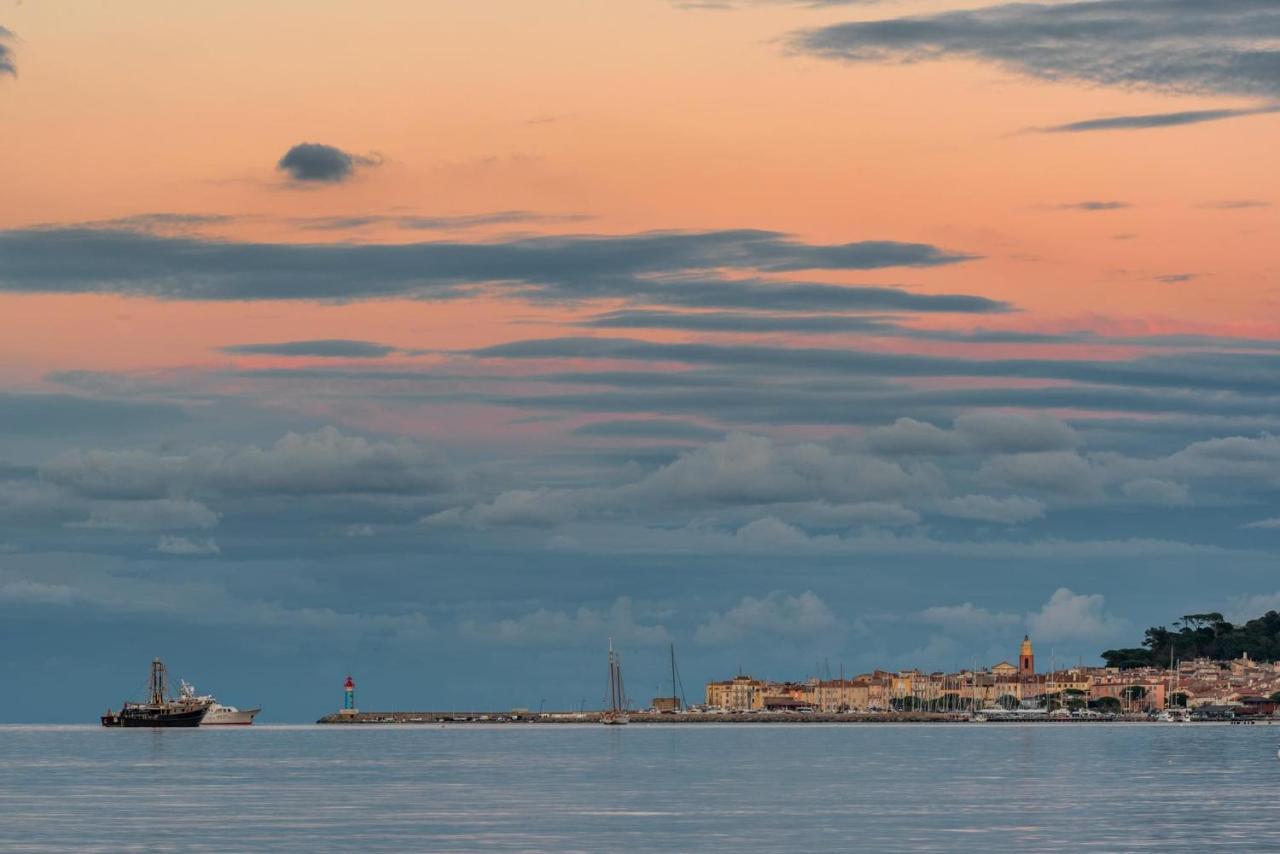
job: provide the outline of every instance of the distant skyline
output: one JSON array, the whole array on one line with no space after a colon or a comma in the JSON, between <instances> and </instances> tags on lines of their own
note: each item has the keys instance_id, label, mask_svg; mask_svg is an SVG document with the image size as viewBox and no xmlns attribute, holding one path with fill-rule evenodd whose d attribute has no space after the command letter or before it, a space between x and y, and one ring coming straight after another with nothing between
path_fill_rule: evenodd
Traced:
<instances>
[{"instance_id":1,"label":"distant skyline","mask_svg":"<svg viewBox=\"0 0 1280 854\"><path fill-rule=\"evenodd\" d=\"M1047 5L914 0L879 2L572 2L227 2L201 9L142 0L104 4L0 3L0 620L0 680L11 687L0 720L91 719L133 689L153 656L228 703L264 706L263 720L309 720L336 707L348 672L384 707L579 706L583 685L605 686L605 639L615 636L633 689L662 682L669 642L690 685L753 665L762 674L791 672L805 661L947 670L1001 660L1030 631L1041 659L1085 660L1179 614L1212 610L1243 620L1280 606L1280 175L1273 151L1280 122L1280 0L1068 0Z\"/></svg>"}]
</instances>

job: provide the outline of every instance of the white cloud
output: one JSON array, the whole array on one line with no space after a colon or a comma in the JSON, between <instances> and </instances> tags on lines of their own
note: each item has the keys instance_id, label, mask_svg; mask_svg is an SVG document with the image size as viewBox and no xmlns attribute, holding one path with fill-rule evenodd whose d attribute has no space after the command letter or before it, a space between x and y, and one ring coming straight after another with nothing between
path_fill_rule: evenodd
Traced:
<instances>
[{"instance_id":1,"label":"white cloud","mask_svg":"<svg viewBox=\"0 0 1280 854\"><path fill-rule=\"evenodd\" d=\"M1280 517L1276 517L1250 522L1241 527L1253 529L1280 529Z\"/></svg>"},{"instance_id":2,"label":"white cloud","mask_svg":"<svg viewBox=\"0 0 1280 854\"><path fill-rule=\"evenodd\" d=\"M170 536L159 537L155 550L163 554L197 556L211 556L221 554L220 548L213 539L198 541L184 537Z\"/></svg>"},{"instance_id":3,"label":"white cloud","mask_svg":"<svg viewBox=\"0 0 1280 854\"><path fill-rule=\"evenodd\" d=\"M638 483L621 491L623 500L641 498L661 508L672 502L750 504L824 500L836 503L895 500L915 494L936 492L941 486L941 475L928 466L906 467L863 454L838 454L826 446L810 443L782 447L765 437L737 433L684 454Z\"/></svg>"},{"instance_id":4,"label":"white cloud","mask_svg":"<svg viewBox=\"0 0 1280 854\"><path fill-rule=\"evenodd\" d=\"M607 611L581 607L572 612L551 610L542 608L518 617L489 622L463 621L458 628L464 636L484 642L526 645L561 644L588 641L603 643L609 636L624 644L650 645L667 643L670 636L662 624L644 625L636 619L631 598L619 597Z\"/></svg>"},{"instance_id":5,"label":"white cloud","mask_svg":"<svg viewBox=\"0 0 1280 854\"><path fill-rule=\"evenodd\" d=\"M918 617L922 622L940 626L951 631L970 631L991 629L1006 626L1020 622L1021 618L1017 614L991 611L977 606L969 601L959 605L929 607L919 612Z\"/></svg>"},{"instance_id":6,"label":"white cloud","mask_svg":"<svg viewBox=\"0 0 1280 854\"><path fill-rule=\"evenodd\" d=\"M695 641L701 644L724 644L748 638L809 637L839 629L837 620L823 601L810 590L796 596L774 591L762 598L745 597L733 608L721 614L713 614L696 630Z\"/></svg>"},{"instance_id":7,"label":"white cloud","mask_svg":"<svg viewBox=\"0 0 1280 854\"><path fill-rule=\"evenodd\" d=\"M74 589L66 585L58 584L51 584L23 579L0 582L0 602L10 602L40 604L53 604L64 605L71 604L76 598Z\"/></svg>"},{"instance_id":8,"label":"white cloud","mask_svg":"<svg viewBox=\"0 0 1280 854\"><path fill-rule=\"evenodd\" d=\"M82 522L71 523L72 527L133 531L152 531L182 529L208 529L217 527L220 515L199 502L189 499L156 499L152 500L99 502L92 507L89 519Z\"/></svg>"},{"instance_id":9,"label":"white cloud","mask_svg":"<svg viewBox=\"0 0 1280 854\"><path fill-rule=\"evenodd\" d=\"M877 453L909 455L940 455L961 453L968 449L964 439L956 434L929 423L902 416L889 426L874 428L868 431L865 438L868 447Z\"/></svg>"},{"instance_id":10,"label":"white cloud","mask_svg":"<svg viewBox=\"0 0 1280 854\"><path fill-rule=\"evenodd\" d=\"M1074 452L1062 451L1001 455L984 462L979 471L979 479L1016 488L1030 489L1067 499L1080 500L1099 500L1104 496L1105 472Z\"/></svg>"},{"instance_id":11,"label":"white cloud","mask_svg":"<svg viewBox=\"0 0 1280 854\"><path fill-rule=\"evenodd\" d=\"M945 515L959 518L1012 525L1043 517L1045 510L1044 504L1036 500L1019 496L1001 498L975 494L939 500L937 504L938 511Z\"/></svg>"},{"instance_id":12,"label":"white cloud","mask_svg":"<svg viewBox=\"0 0 1280 854\"><path fill-rule=\"evenodd\" d=\"M950 431L910 418L900 418L888 427L875 428L867 432L865 440L870 449L880 453L902 455L947 455L971 452L1004 454L1069 450L1080 445L1079 435L1067 423L1046 414L1019 414L996 412L977 412L957 416Z\"/></svg>"},{"instance_id":13,"label":"white cloud","mask_svg":"<svg viewBox=\"0 0 1280 854\"><path fill-rule=\"evenodd\" d=\"M954 429L972 449L983 452L1016 453L1060 451L1075 448L1080 442L1078 434L1067 424L1047 414L1030 414L1026 415L996 412L978 412L959 416L955 419Z\"/></svg>"},{"instance_id":14,"label":"white cloud","mask_svg":"<svg viewBox=\"0 0 1280 854\"><path fill-rule=\"evenodd\" d=\"M1116 636L1127 628L1126 622L1104 611L1105 599L1101 594L1078 594L1064 587L1056 591L1039 611L1027 614L1026 621L1031 634L1037 639L1050 640L1098 640Z\"/></svg>"},{"instance_id":15,"label":"white cloud","mask_svg":"<svg viewBox=\"0 0 1280 854\"><path fill-rule=\"evenodd\" d=\"M178 497L194 494L261 495L421 494L441 491L452 483L452 478L435 455L409 440L375 441L345 435L331 426L311 433L288 433L270 447L244 446L236 448L209 445L184 454L159 454L141 450L115 451L99 450L67 452L41 468L42 478L87 497L132 499Z\"/></svg>"},{"instance_id":16,"label":"white cloud","mask_svg":"<svg viewBox=\"0 0 1280 854\"><path fill-rule=\"evenodd\" d=\"M1167 506L1184 506L1191 503L1190 489L1187 485L1155 478L1140 478L1124 482L1120 488L1123 496L1140 503Z\"/></svg>"},{"instance_id":17,"label":"white cloud","mask_svg":"<svg viewBox=\"0 0 1280 854\"><path fill-rule=\"evenodd\" d=\"M572 520L578 513L575 501L583 498L567 491L540 488L532 490L512 490L501 493L490 502L477 504L468 508L452 508L424 518L421 523L432 526L454 525L480 527L503 526L551 527Z\"/></svg>"}]
</instances>

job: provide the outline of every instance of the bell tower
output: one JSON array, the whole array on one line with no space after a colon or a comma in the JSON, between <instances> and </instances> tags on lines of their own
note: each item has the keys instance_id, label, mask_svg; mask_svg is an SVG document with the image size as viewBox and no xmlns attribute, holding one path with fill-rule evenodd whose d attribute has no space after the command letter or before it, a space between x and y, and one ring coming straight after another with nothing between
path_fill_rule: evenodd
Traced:
<instances>
[{"instance_id":1,"label":"bell tower","mask_svg":"<svg viewBox=\"0 0 1280 854\"><path fill-rule=\"evenodd\" d=\"M1018 673L1020 677L1025 677L1035 675L1034 655L1033 647L1028 635L1025 635L1020 647Z\"/></svg>"}]
</instances>

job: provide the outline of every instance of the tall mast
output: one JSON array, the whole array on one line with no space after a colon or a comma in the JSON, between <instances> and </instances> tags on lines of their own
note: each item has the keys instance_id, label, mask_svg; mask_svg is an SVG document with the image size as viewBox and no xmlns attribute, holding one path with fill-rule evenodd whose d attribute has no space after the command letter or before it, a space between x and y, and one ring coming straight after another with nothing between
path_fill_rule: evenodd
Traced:
<instances>
[{"instance_id":1,"label":"tall mast","mask_svg":"<svg viewBox=\"0 0 1280 854\"><path fill-rule=\"evenodd\" d=\"M167 691L165 666L158 657L153 660L151 667L150 690L150 703L157 705L164 704Z\"/></svg>"}]
</instances>

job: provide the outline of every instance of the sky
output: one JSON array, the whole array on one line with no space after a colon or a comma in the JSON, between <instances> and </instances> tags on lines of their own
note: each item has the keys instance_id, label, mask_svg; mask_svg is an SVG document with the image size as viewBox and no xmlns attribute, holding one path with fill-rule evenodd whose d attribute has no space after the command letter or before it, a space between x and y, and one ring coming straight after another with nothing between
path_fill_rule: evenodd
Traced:
<instances>
[{"instance_id":1,"label":"sky","mask_svg":"<svg viewBox=\"0 0 1280 854\"><path fill-rule=\"evenodd\" d=\"M674 644L687 696L737 672L778 679L901 668L952 669L1009 660L1030 632L1041 664L1097 663L1100 650L1139 644L1145 627L1211 609L1241 620L1280 606L1280 166L1280 0L1061 0L1043 5L917 0L617 0L172 3L4 0L0 4L0 665L0 721L81 721L139 692L152 657L227 703L264 706L263 720L308 721L337 708L349 672L363 709L594 708L607 690L606 645L612 636L634 701L668 693L668 645Z\"/></svg>"}]
</instances>

